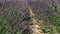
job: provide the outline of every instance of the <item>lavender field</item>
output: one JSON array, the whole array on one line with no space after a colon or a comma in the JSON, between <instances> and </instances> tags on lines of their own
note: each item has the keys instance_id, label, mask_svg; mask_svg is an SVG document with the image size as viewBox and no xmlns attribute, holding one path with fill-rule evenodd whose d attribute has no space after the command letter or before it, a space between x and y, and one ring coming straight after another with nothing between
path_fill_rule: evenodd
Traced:
<instances>
[{"instance_id":1,"label":"lavender field","mask_svg":"<svg viewBox=\"0 0 60 34\"><path fill-rule=\"evenodd\" d=\"M0 34L60 34L60 0L0 0Z\"/></svg>"}]
</instances>

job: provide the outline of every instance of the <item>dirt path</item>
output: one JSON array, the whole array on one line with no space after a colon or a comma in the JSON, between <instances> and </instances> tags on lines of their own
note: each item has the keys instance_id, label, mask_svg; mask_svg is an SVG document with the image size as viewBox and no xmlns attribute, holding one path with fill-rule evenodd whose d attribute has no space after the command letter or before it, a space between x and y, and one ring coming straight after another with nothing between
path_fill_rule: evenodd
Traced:
<instances>
[{"instance_id":1,"label":"dirt path","mask_svg":"<svg viewBox=\"0 0 60 34\"><path fill-rule=\"evenodd\" d=\"M32 33L30 34L45 34L40 32L43 32L39 29L42 29L40 28L40 24L35 17L35 15L32 11L31 7L29 7L30 15L31 19L32 17L32 22L31 20L32 24L28 27L31 29L32 29ZM42 21L43 20L39 21L42 22Z\"/></svg>"}]
</instances>

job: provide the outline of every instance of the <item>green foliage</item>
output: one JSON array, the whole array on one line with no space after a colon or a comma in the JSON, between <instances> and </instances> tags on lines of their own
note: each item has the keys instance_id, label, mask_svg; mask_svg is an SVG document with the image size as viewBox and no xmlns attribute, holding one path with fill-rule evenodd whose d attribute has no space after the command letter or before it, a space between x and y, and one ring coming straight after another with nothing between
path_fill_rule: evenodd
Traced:
<instances>
[{"instance_id":1,"label":"green foliage","mask_svg":"<svg viewBox=\"0 0 60 34\"><path fill-rule=\"evenodd\" d=\"M47 30L51 33L49 34L56 34L57 32L60 33L60 16L58 15L60 15L56 6L54 10L50 10L52 11L52 16L48 17L49 23L50 24L49 27L51 27Z\"/></svg>"},{"instance_id":2,"label":"green foliage","mask_svg":"<svg viewBox=\"0 0 60 34\"><path fill-rule=\"evenodd\" d=\"M0 17L0 34L11 34L11 32L9 32L10 28L14 28L14 26L16 26L16 22L18 19L15 18L16 12L17 12L17 8L12 8L11 10L8 11L6 10L6 12L3 13L3 15L1 15L1 17ZM18 34L18 33L20 34L19 31L16 34ZM13 10L12 10L13 9ZM15 28L16 29L16 28Z\"/></svg>"}]
</instances>

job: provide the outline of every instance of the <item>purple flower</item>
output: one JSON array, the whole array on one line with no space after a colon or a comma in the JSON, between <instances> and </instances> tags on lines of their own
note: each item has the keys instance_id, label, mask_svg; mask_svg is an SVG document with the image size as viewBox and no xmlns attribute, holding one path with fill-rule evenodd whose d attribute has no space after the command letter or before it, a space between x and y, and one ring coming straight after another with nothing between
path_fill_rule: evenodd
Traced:
<instances>
[{"instance_id":1,"label":"purple flower","mask_svg":"<svg viewBox=\"0 0 60 34\"><path fill-rule=\"evenodd\" d=\"M32 0L25 0L24 2L28 8L29 4L30 6L32 2Z\"/></svg>"}]
</instances>

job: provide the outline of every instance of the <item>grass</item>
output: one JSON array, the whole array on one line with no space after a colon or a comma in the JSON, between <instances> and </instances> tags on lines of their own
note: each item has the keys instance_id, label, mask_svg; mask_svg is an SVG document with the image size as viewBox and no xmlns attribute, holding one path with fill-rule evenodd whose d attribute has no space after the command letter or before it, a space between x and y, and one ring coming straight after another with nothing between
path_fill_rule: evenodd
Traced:
<instances>
[{"instance_id":1,"label":"grass","mask_svg":"<svg viewBox=\"0 0 60 34\"><path fill-rule=\"evenodd\" d=\"M18 19L16 19L15 14L16 16L17 8L15 7L11 9L7 11L7 10L5 10L6 12L1 15L0 20L0 34L11 34L12 30L11 32L8 32L12 29L9 28L12 28L13 30L14 27L17 28L15 27ZM18 32L15 33L20 34L19 30ZM13 32L15 30L14 28Z\"/></svg>"},{"instance_id":2,"label":"grass","mask_svg":"<svg viewBox=\"0 0 60 34\"><path fill-rule=\"evenodd\" d=\"M51 10L53 14L53 16L48 17L49 25L50 28L47 29L48 33L49 34L55 34L60 33L60 15L58 11L57 7L53 10Z\"/></svg>"}]
</instances>

